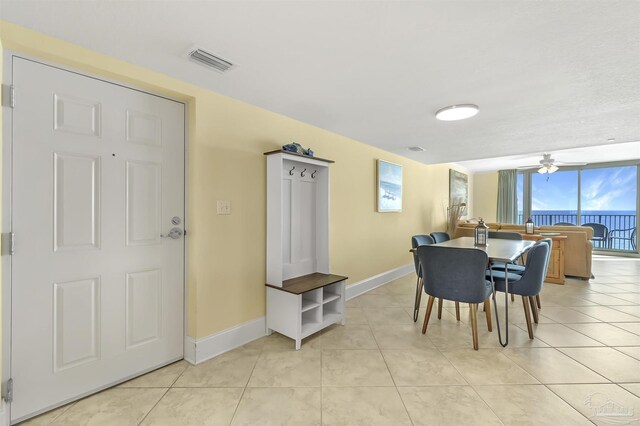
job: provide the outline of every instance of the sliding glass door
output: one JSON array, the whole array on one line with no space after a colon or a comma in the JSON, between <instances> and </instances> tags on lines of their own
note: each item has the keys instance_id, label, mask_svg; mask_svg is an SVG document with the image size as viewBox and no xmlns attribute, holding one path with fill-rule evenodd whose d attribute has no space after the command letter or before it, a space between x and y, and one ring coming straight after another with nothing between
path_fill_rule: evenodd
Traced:
<instances>
[{"instance_id":1,"label":"sliding glass door","mask_svg":"<svg viewBox=\"0 0 640 426\"><path fill-rule=\"evenodd\" d=\"M523 223L530 216L537 226L562 224L571 225L585 225L594 228L593 249L620 252L638 252L638 164L607 165L602 167L590 166L558 171L551 174L539 174L534 171L518 174L518 197L519 223Z\"/></svg>"},{"instance_id":2,"label":"sliding glass door","mask_svg":"<svg viewBox=\"0 0 640 426\"><path fill-rule=\"evenodd\" d=\"M635 251L636 239L637 173L637 166L621 167L595 168L581 170L581 224L590 224L601 239L597 237L594 241L594 248L629 251Z\"/></svg>"}]
</instances>

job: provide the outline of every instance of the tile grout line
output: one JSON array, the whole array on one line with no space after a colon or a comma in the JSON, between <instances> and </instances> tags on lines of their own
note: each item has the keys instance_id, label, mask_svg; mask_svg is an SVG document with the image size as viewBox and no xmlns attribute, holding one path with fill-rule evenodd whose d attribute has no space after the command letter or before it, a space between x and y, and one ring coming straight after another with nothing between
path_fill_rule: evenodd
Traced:
<instances>
[{"instance_id":1,"label":"tile grout line","mask_svg":"<svg viewBox=\"0 0 640 426\"><path fill-rule=\"evenodd\" d=\"M149 415L157 406L163 398L164 398L171 388L169 387L170 388L166 388L165 392L162 395L156 402L153 406L143 417L137 424L137 425L141 425L144 421Z\"/></svg>"},{"instance_id":2,"label":"tile grout line","mask_svg":"<svg viewBox=\"0 0 640 426\"><path fill-rule=\"evenodd\" d=\"M383 353L379 343L370 324L369 328L377 347L378 351L384 362L388 373L391 379L394 386L393 386L405 410L407 417L412 425L416 425L415 424L410 414L405 402L400 393L396 382L390 369L386 359Z\"/></svg>"},{"instance_id":3,"label":"tile grout line","mask_svg":"<svg viewBox=\"0 0 640 426\"><path fill-rule=\"evenodd\" d=\"M264 351L264 344L260 347L260 352L254 363L250 373L244 386L233 413L229 422L229 426L232 424L236 416L241 402L247 389L249 383L254 372L258 362Z\"/></svg>"},{"instance_id":4,"label":"tile grout line","mask_svg":"<svg viewBox=\"0 0 640 426\"><path fill-rule=\"evenodd\" d=\"M174 387L177 382L184 374L190 366L191 365L187 365L182 371L176 378L169 387L172 388ZM184 361L188 363L187 361L183 359Z\"/></svg>"},{"instance_id":5,"label":"tile grout line","mask_svg":"<svg viewBox=\"0 0 640 426\"><path fill-rule=\"evenodd\" d=\"M70 403L60 408L68 407L61 411L62 412L56 416L48 423L46 424L51 425L64 414L71 408L75 405L77 401L75 401ZM41 415L48 413L46 412L41 414L30 419L25 420L28 421L35 419Z\"/></svg>"},{"instance_id":6,"label":"tile grout line","mask_svg":"<svg viewBox=\"0 0 640 426\"><path fill-rule=\"evenodd\" d=\"M558 349L584 349L582 348L589 349L597 349L606 348L614 350L618 352L623 355L625 355L630 358L636 360L636 359L619 351L612 347L606 346L598 346L596 347L591 346L587 347L553 347L557 350L574 361L604 378L608 380L613 384L618 384L618 382L598 372L592 368L576 359L570 355ZM568 382L563 384L569 384Z\"/></svg>"},{"instance_id":7,"label":"tile grout line","mask_svg":"<svg viewBox=\"0 0 640 426\"><path fill-rule=\"evenodd\" d=\"M584 414L578 410L574 407L560 395L555 392L546 385L544 385L546 389L552 393L558 398L565 403L568 407L572 409L587 420L595 424L593 421Z\"/></svg>"},{"instance_id":8,"label":"tile grout line","mask_svg":"<svg viewBox=\"0 0 640 426\"><path fill-rule=\"evenodd\" d=\"M433 342L426 333L424 335L436 349L444 359L446 359L462 378L466 384L461 386L467 386L473 390L473 391L483 403L491 412L500 423L504 425L504 423L502 420L494 410L487 402L477 391L474 386L473 386L456 366L451 361L444 353L444 351L436 345ZM417 323L420 330L420 315L418 315L418 319ZM426 314L426 306L425 308L425 316ZM468 327L469 329L468 324L464 324ZM461 319L462 317L462 310L461 312ZM496 307L493 308L496 309Z\"/></svg>"}]
</instances>

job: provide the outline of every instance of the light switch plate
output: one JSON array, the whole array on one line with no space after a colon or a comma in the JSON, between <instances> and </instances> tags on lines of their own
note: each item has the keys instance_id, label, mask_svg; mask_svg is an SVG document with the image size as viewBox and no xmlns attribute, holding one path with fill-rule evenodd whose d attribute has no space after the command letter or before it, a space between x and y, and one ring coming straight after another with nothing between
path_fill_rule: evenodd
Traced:
<instances>
[{"instance_id":1,"label":"light switch plate","mask_svg":"<svg viewBox=\"0 0 640 426\"><path fill-rule=\"evenodd\" d=\"M218 200L217 203L217 214L220 215L230 215L231 213L231 204L229 200Z\"/></svg>"}]
</instances>

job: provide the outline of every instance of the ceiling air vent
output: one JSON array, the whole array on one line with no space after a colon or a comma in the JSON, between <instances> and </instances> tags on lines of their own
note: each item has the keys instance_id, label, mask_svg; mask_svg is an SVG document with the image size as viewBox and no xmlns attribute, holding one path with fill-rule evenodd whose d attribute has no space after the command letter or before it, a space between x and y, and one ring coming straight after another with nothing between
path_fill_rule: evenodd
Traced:
<instances>
[{"instance_id":1,"label":"ceiling air vent","mask_svg":"<svg viewBox=\"0 0 640 426\"><path fill-rule=\"evenodd\" d=\"M408 148L410 151L419 152L425 151L426 150L422 147L418 146L413 146Z\"/></svg>"},{"instance_id":2,"label":"ceiling air vent","mask_svg":"<svg viewBox=\"0 0 640 426\"><path fill-rule=\"evenodd\" d=\"M190 58L195 61L206 66L215 70L222 73L227 71L232 68L234 64L213 54L202 49L196 48L189 53Z\"/></svg>"}]
</instances>

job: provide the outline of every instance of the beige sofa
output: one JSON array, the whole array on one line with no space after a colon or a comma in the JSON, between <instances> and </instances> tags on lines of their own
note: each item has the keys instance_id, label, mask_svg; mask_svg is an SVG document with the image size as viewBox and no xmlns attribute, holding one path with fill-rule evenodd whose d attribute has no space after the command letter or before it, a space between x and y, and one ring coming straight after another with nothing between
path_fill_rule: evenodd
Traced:
<instances>
[{"instance_id":1,"label":"beige sofa","mask_svg":"<svg viewBox=\"0 0 640 426\"><path fill-rule=\"evenodd\" d=\"M593 251L591 240L593 236L593 228L582 226L542 226L534 228L536 233L543 232L560 232L560 234L566 236L564 253L565 263L564 275L579 277L585 279L591 278L592 251ZM489 223L487 225L491 231L516 232L524 233L524 225ZM455 237L468 236L473 236L476 223L471 223L461 222L456 229Z\"/></svg>"}]
</instances>

